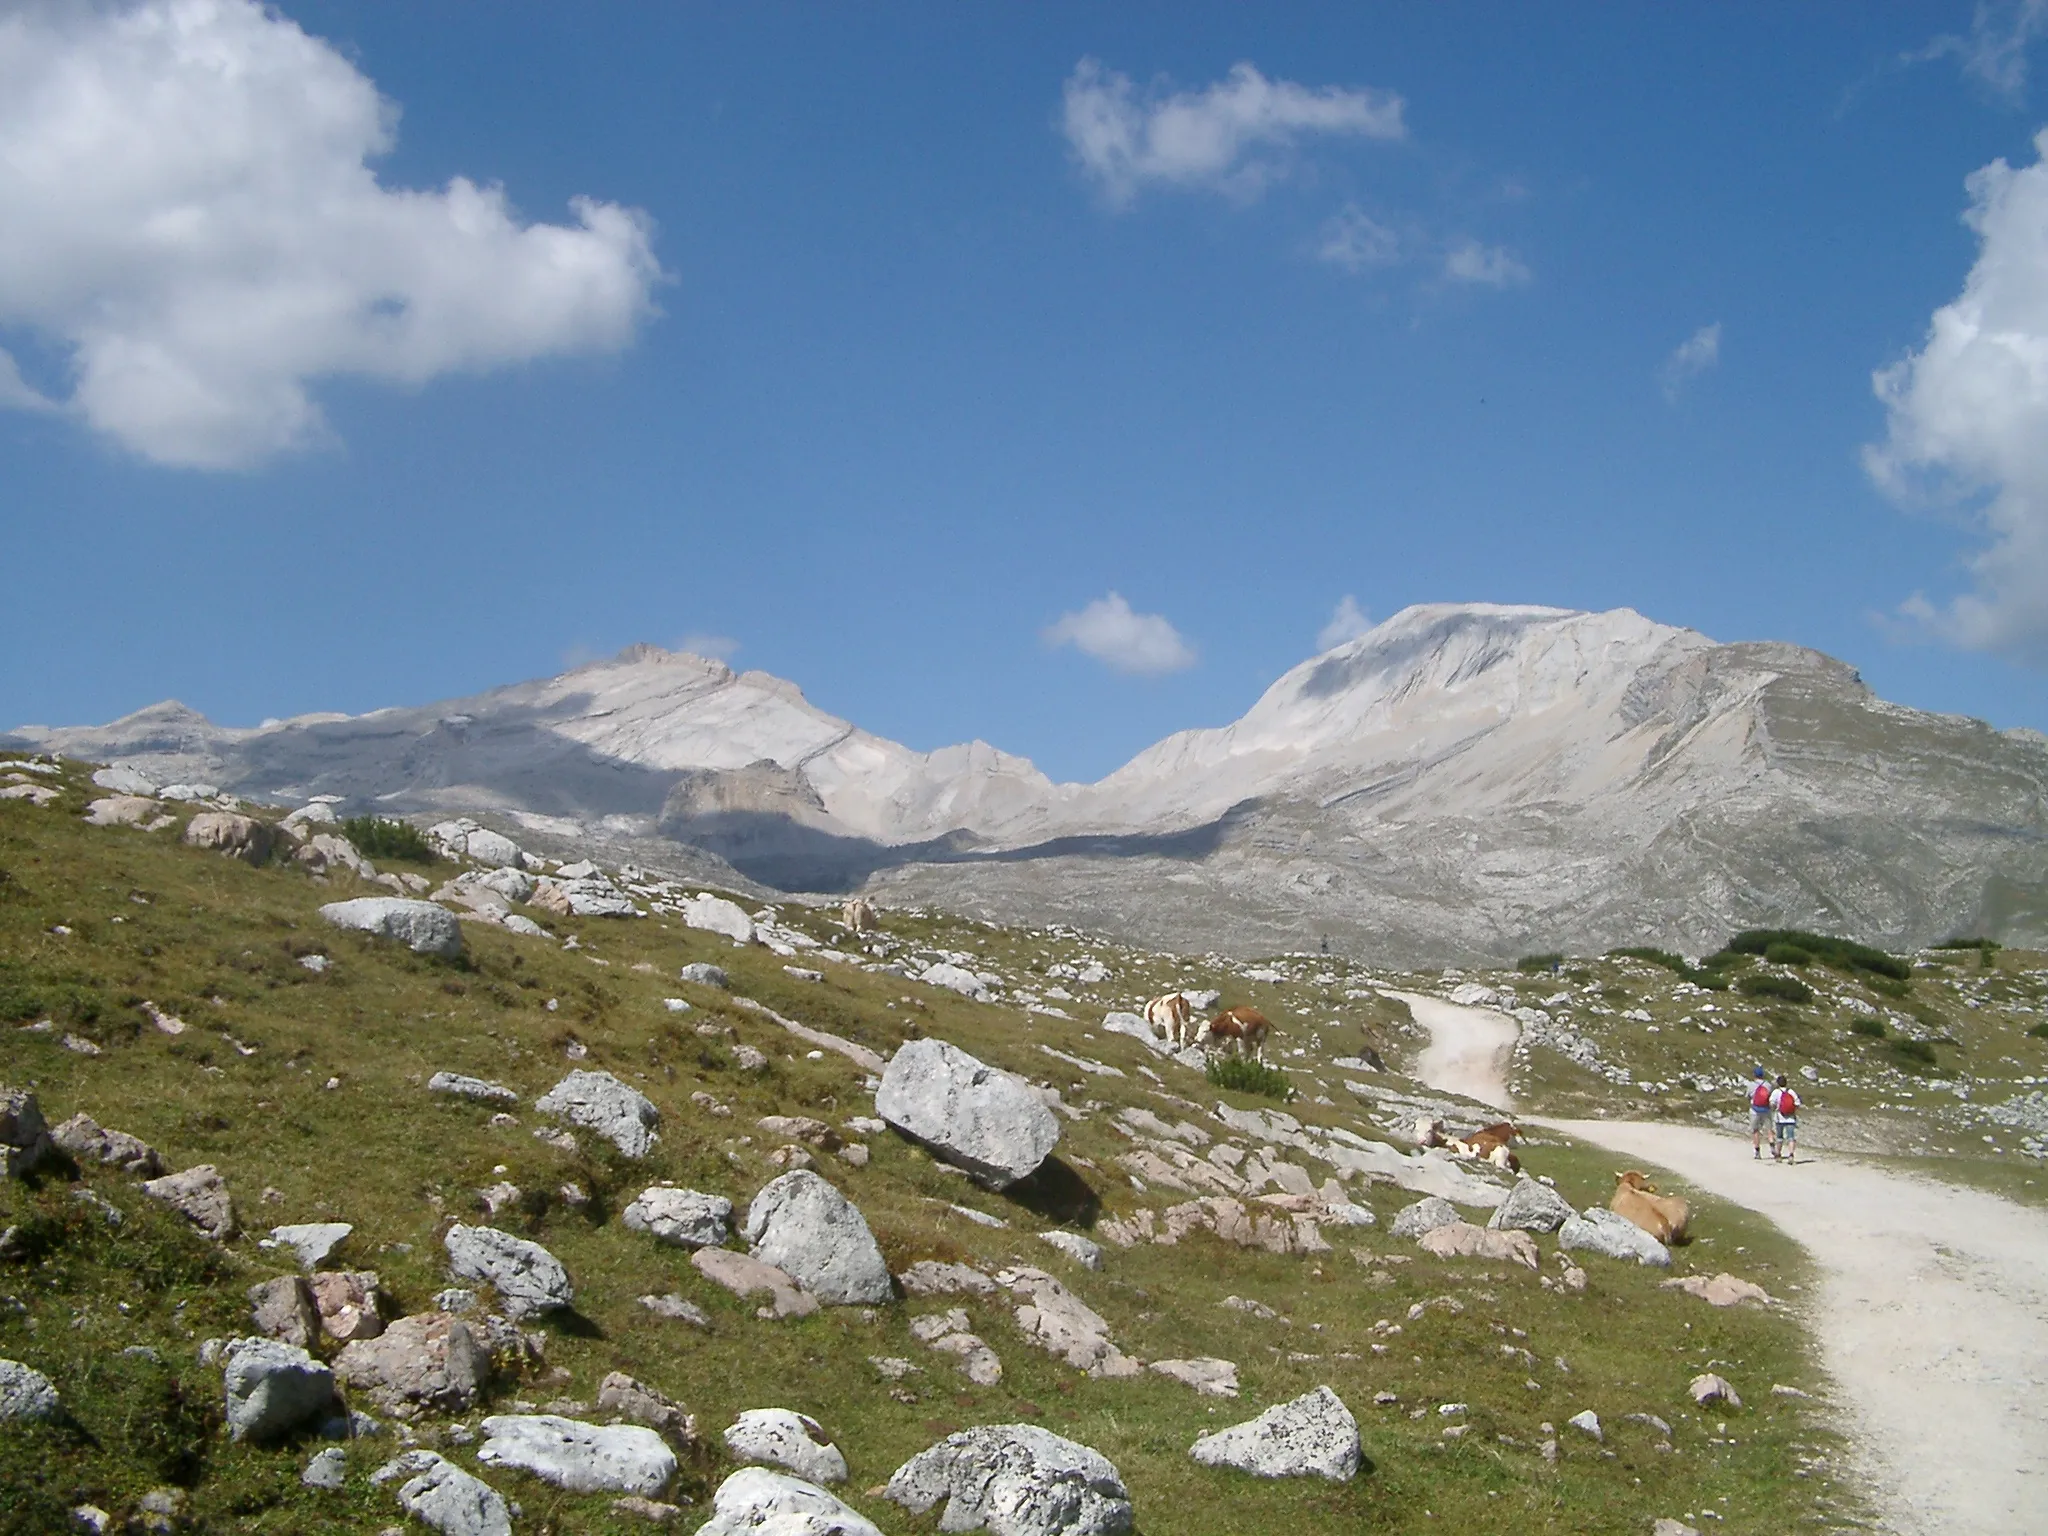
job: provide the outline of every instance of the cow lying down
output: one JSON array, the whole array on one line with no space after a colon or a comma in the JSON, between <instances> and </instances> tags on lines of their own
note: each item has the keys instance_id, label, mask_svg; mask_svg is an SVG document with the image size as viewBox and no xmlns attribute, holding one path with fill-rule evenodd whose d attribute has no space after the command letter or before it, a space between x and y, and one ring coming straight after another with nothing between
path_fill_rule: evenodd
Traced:
<instances>
[{"instance_id":1,"label":"cow lying down","mask_svg":"<svg viewBox=\"0 0 2048 1536\"><path fill-rule=\"evenodd\" d=\"M1617 1186L1609 1208L1666 1245L1682 1244L1688 1241L1689 1203L1682 1197L1658 1195L1655 1188L1640 1171L1631 1170L1617 1175Z\"/></svg>"},{"instance_id":2,"label":"cow lying down","mask_svg":"<svg viewBox=\"0 0 2048 1536\"><path fill-rule=\"evenodd\" d=\"M1441 1119L1424 1118L1417 1121L1416 1138L1418 1146L1423 1148L1442 1147L1461 1157L1487 1162L1505 1172L1519 1173L1522 1166L1510 1146L1520 1133L1511 1122L1501 1122L1477 1130L1465 1137L1447 1134Z\"/></svg>"}]
</instances>

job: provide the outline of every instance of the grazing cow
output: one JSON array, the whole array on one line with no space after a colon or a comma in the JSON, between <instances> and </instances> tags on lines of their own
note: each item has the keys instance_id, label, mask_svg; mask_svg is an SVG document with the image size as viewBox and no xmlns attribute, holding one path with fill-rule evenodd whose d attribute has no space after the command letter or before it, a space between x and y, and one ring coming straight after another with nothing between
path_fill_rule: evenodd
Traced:
<instances>
[{"instance_id":1,"label":"grazing cow","mask_svg":"<svg viewBox=\"0 0 2048 1536\"><path fill-rule=\"evenodd\" d=\"M1206 1039L1210 1046L1241 1055L1249 1054L1262 1061L1265 1043L1272 1030L1271 1022L1256 1010L1247 1005L1225 1010L1210 1020L1206 1027Z\"/></svg>"},{"instance_id":2,"label":"grazing cow","mask_svg":"<svg viewBox=\"0 0 2048 1536\"><path fill-rule=\"evenodd\" d=\"M857 896L846 900L842 910L842 925L853 933L858 934L876 930L879 926L875 908L867 898Z\"/></svg>"},{"instance_id":3,"label":"grazing cow","mask_svg":"<svg viewBox=\"0 0 2048 1536\"><path fill-rule=\"evenodd\" d=\"M1196 1032L1193 1010L1184 994L1175 991L1153 999L1146 1004L1143 1016L1156 1035L1178 1052L1194 1043Z\"/></svg>"},{"instance_id":4,"label":"grazing cow","mask_svg":"<svg viewBox=\"0 0 2048 1536\"><path fill-rule=\"evenodd\" d=\"M1662 1196L1640 1171L1631 1170L1617 1175L1617 1186L1609 1208L1666 1245L1688 1242L1689 1203L1681 1197Z\"/></svg>"},{"instance_id":5,"label":"grazing cow","mask_svg":"<svg viewBox=\"0 0 2048 1536\"><path fill-rule=\"evenodd\" d=\"M1470 1137L1452 1139L1449 1144L1452 1150L1459 1155L1485 1161L1505 1172L1519 1172L1521 1166L1510 1145L1519 1135L1518 1129L1510 1122L1500 1122L1475 1131Z\"/></svg>"}]
</instances>

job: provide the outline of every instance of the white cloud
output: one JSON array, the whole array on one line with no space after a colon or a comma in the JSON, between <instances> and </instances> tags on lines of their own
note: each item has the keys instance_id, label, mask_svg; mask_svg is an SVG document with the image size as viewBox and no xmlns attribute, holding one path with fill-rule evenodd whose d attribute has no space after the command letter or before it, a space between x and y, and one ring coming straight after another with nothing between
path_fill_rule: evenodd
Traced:
<instances>
[{"instance_id":1,"label":"white cloud","mask_svg":"<svg viewBox=\"0 0 2048 1536\"><path fill-rule=\"evenodd\" d=\"M1255 197L1284 167L1284 153L1301 137L1318 133L1397 141L1406 135L1401 96L1379 89L1312 87L1268 79L1250 63L1237 63L1224 79L1199 90L1141 96L1127 76L1106 69L1097 59L1083 58L1065 84L1062 126L1069 145L1084 171L1096 181L1111 204L1126 205L1146 183L1222 190L1241 197Z\"/></svg>"},{"instance_id":2,"label":"white cloud","mask_svg":"<svg viewBox=\"0 0 2048 1536\"><path fill-rule=\"evenodd\" d=\"M1401 259L1403 242L1395 230L1371 218L1354 205L1348 205L1325 223L1316 252L1317 258L1355 273L1371 268L1391 265Z\"/></svg>"},{"instance_id":3,"label":"white cloud","mask_svg":"<svg viewBox=\"0 0 2048 1536\"><path fill-rule=\"evenodd\" d=\"M1454 281L1501 288L1527 283L1532 275L1529 268L1505 247L1485 246L1475 240L1465 239L1453 244L1446 255L1443 274Z\"/></svg>"},{"instance_id":4,"label":"white cloud","mask_svg":"<svg viewBox=\"0 0 2048 1536\"><path fill-rule=\"evenodd\" d=\"M732 637L714 633L692 633L684 636L677 642L676 649L709 659L728 663L741 648L741 642Z\"/></svg>"},{"instance_id":5,"label":"white cloud","mask_svg":"<svg viewBox=\"0 0 2048 1536\"><path fill-rule=\"evenodd\" d=\"M1042 632L1043 641L1054 647L1070 645L1121 673L1141 675L1158 675L1186 669L1195 663L1197 654L1163 615L1135 613L1122 595L1113 591L1076 612L1067 612Z\"/></svg>"},{"instance_id":6,"label":"white cloud","mask_svg":"<svg viewBox=\"0 0 2048 1536\"><path fill-rule=\"evenodd\" d=\"M1718 364L1722 326L1718 321L1701 327L1668 357L1659 370L1661 385L1668 400L1675 401L1689 381Z\"/></svg>"},{"instance_id":7,"label":"white cloud","mask_svg":"<svg viewBox=\"0 0 2048 1536\"><path fill-rule=\"evenodd\" d=\"M1905 63L1916 63L1946 57L1958 58L1965 73L2015 103L2024 97L2028 73L2028 48L2048 34L2048 0L2007 0L2002 4L1981 3L1976 6L1969 35L1945 34L1934 39L1927 47L1905 56Z\"/></svg>"},{"instance_id":8,"label":"white cloud","mask_svg":"<svg viewBox=\"0 0 2048 1536\"><path fill-rule=\"evenodd\" d=\"M551 354L613 350L631 341L660 275L642 212L579 197L573 225L521 223L501 190L457 177L440 190L386 189L367 163L393 147L398 112L337 50L252 0L154 0L126 8L37 6L0 18L0 324L39 332L67 353L69 394L59 403L133 451L163 464L232 468L323 440L325 424L307 384L339 375L417 386L445 372L478 372ZM0 403L24 403L10 365L0 368Z\"/></svg>"},{"instance_id":9,"label":"white cloud","mask_svg":"<svg viewBox=\"0 0 2048 1536\"><path fill-rule=\"evenodd\" d=\"M1326 651L1361 637L1373 627L1369 614L1360 608L1351 594L1344 594L1317 636L1317 652Z\"/></svg>"},{"instance_id":10,"label":"white cloud","mask_svg":"<svg viewBox=\"0 0 2048 1536\"><path fill-rule=\"evenodd\" d=\"M2035 137L2036 162L2016 170L2001 159L1975 172L1966 183L1973 203L1965 219L1981 240L1978 257L1958 297L1936 311L1922 349L1874 376L1874 388L1888 410L1888 438L1865 450L1865 464L1878 485L1904 500L1928 495L1955 506L1988 540L1966 560L1975 588L1939 608L1917 593L1901 611L1954 644L2000 653L2033 665L2048 665L2048 129Z\"/></svg>"}]
</instances>

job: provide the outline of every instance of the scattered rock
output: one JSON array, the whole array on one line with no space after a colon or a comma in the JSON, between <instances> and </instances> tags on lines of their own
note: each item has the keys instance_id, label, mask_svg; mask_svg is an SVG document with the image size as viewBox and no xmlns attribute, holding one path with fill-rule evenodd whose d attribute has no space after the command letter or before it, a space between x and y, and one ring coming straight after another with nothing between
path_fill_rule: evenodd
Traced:
<instances>
[{"instance_id":1,"label":"scattered rock","mask_svg":"<svg viewBox=\"0 0 2048 1536\"><path fill-rule=\"evenodd\" d=\"M83 819L90 825L100 827L132 827L147 831L157 831L174 824L175 818L165 814L154 799L136 795L121 794L92 800Z\"/></svg>"},{"instance_id":2,"label":"scattered rock","mask_svg":"<svg viewBox=\"0 0 2048 1536\"><path fill-rule=\"evenodd\" d=\"M457 1096L483 1102L514 1104L519 1103L519 1095L511 1088L502 1084L441 1070L429 1079L427 1086L430 1092Z\"/></svg>"},{"instance_id":3,"label":"scattered rock","mask_svg":"<svg viewBox=\"0 0 2048 1536\"><path fill-rule=\"evenodd\" d=\"M49 1420L59 1409L59 1393L49 1378L29 1366L13 1360L0 1359L0 1423Z\"/></svg>"},{"instance_id":4,"label":"scattered rock","mask_svg":"<svg viewBox=\"0 0 2048 1536\"><path fill-rule=\"evenodd\" d=\"M1102 1248L1091 1240L1074 1233L1061 1230L1054 1230L1039 1234L1040 1239L1083 1265L1087 1269L1099 1271L1102 1267Z\"/></svg>"},{"instance_id":5,"label":"scattered rock","mask_svg":"<svg viewBox=\"0 0 2048 1536\"><path fill-rule=\"evenodd\" d=\"M995 1189L1008 1186L1032 1173L1052 1150L1060 1135L1056 1118L1027 1083L1011 1074L994 1069L947 1042L930 1038L905 1042L888 1064L875 1100L877 1114L888 1123Z\"/></svg>"},{"instance_id":6,"label":"scattered rock","mask_svg":"<svg viewBox=\"0 0 2048 1536\"><path fill-rule=\"evenodd\" d=\"M567 1307L573 1301L574 1289L565 1267L542 1245L488 1228L454 1225L445 1236L444 1245L450 1260L450 1270L457 1278L485 1282L494 1286L503 1300L507 1314L515 1319Z\"/></svg>"},{"instance_id":7,"label":"scattered rock","mask_svg":"<svg viewBox=\"0 0 2048 1536\"><path fill-rule=\"evenodd\" d=\"M427 901L390 897L363 897L321 906L320 915L329 923L406 944L413 952L453 959L465 951L459 919L447 909Z\"/></svg>"},{"instance_id":8,"label":"scattered rock","mask_svg":"<svg viewBox=\"0 0 2048 1536\"><path fill-rule=\"evenodd\" d=\"M329 1411L334 1399L334 1372L300 1348L268 1338L242 1338L223 1347L226 1418L232 1439L271 1440L288 1434Z\"/></svg>"},{"instance_id":9,"label":"scattered rock","mask_svg":"<svg viewBox=\"0 0 2048 1536\"><path fill-rule=\"evenodd\" d=\"M87 1115L80 1113L59 1125L51 1134L53 1142L82 1164L111 1165L129 1173L147 1177L161 1176L164 1164L154 1148L127 1133L102 1128Z\"/></svg>"},{"instance_id":10,"label":"scattered rock","mask_svg":"<svg viewBox=\"0 0 2048 1536\"><path fill-rule=\"evenodd\" d=\"M1559 1245L1566 1250L1587 1250L1618 1261L1634 1261L1645 1266L1668 1267L1671 1261L1669 1251L1653 1237L1623 1217L1606 1208L1596 1207L1564 1221L1558 1232Z\"/></svg>"},{"instance_id":11,"label":"scattered rock","mask_svg":"<svg viewBox=\"0 0 2048 1536\"><path fill-rule=\"evenodd\" d=\"M682 966L677 974L680 981L725 990L730 989L726 971L714 964L697 962Z\"/></svg>"},{"instance_id":12,"label":"scattered rock","mask_svg":"<svg viewBox=\"0 0 2048 1536\"><path fill-rule=\"evenodd\" d=\"M878 1303L893 1299L889 1270L859 1209L816 1172L799 1170L784 1174L763 1187L750 1205L744 1229L755 1259L782 1270L810 1294L834 1304Z\"/></svg>"},{"instance_id":13,"label":"scattered rock","mask_svg":"<svg viewBox=\"0 0 2048 1536\"><path fill-rule=\"evenodd\" d=\"M404 1317L389 1324L379 1337L350 1341L335 1359L335 1373L352 1392L360 1393L384 1413L407 1419L424 1410L450 1414L467 1410L491 1375L489 1352L467 1324L446 1312L430 1312Z\"/></svg>"},{"instance_id":14,"label":"scattered rock","mask_svg":"<svg viewBox=\"0 0 2048 1536\"><path fill-rule=\"evenodd\" d=\"M1476 1226L1461 1220L1431 1228L1418 1239L1419 1246L1438 1257L1449 1258L1465 1257L1516 1262L1534 1271L1540 1267L1540 1254L1533 1239L1526 1230L1497 1230Z\"/></svg>"},{"instance_id":15,"label":"scattered rock","mask_svg":"<svg viewBox=\"0 0 2048 1536\"><path fill-rule=\"evenodd\" d=\"M728 1451L737 1461L777 1465L816 1485L843 1482L848 1474L846 1459L815 1420L787 1409L746 1409L723 1436Z\"/></svg>"},{"instance_id":16,"label":"scattered rock","mask_svg":"<svg viewBox=\"0 0 2048 1536\"><path fill-rule=\"evenodd\" d=\"M379 1302L379 1281L375 1271L322 1271L311 1275L309 1284L322 1332L328 1337L342 1343L376 1338L384 1332L385 1322Z\"/></svg>"},{"instance_id":17,"label":"scattered rock","mask_svg":"<svg viewBox=\"0 0 2048 1536\"><path fill-rule=\"evenodd\" d=\"M1000 1359L984 1340L971 1332L968 1315L964 1309L956 1308L945 1313L928 1315L914 1320L909 1327L912 1335L935 1350L958 1356L962 1373L975 1385L992 1386L1002 1379L1003 1371Z\"/></svg>"},{"instance_id":18,"label":"scattered rock","mask_svg":"<svg viewBox=\"0 0 2048 1536\"><path fill-rule=\"evenodd\" d=\"M981 1426L954 1434L901 1465L886 1486L883 1496L918 1515L945 1501L939 1529L954 1533L986 1528L1000 1536L1119 1536L1134 1527L1129 1495L1117 1469L1096 1451L1033 1424Z\"/></svg>"},{"instance_id":19,"label":"scattered rock","mask_svg":"<svg viewBox=\"0 0 2048 1536\"><path fill-rule=\"evenodd\" d=\"M1212 1357L1196 1357L1188 1359L1154 1361L1149 1368L1153 1371L1192 1387L1200 1394L1235 1398L1238 1394L1237 1367L1234 1362Z\"/></svg>"},{"instance_id":20,"label":"scattered rock","mask_svg":"<svg viewBox=\"0 0 2048 1536\"><path fill-rule=\"evenodd\" d=\"M1253 1419L1198 1439L1189 1451L1192 1458L1203 1465L1233 1467L1263 1477L1315 1475L1343 1482L1356 1476L1362 1455L1356 1420L1331 1388L1322 1386L1304 1396L1269 1409Z\"/></svg>"},{"instance_id":21,"label":"scattered rock","mask_svg":"<svg viewBox=\"0 0 2048 1536\"><path fill-rule=\"evenodd\" d=\"M699 1306L676 1293L668 1293L661 1295L644 1295L638 1298L639 1304L655 1315L665 1319L685 1322L697 1327L709 1329L711 1322L709 1315Z\"/></svg>"},{"instance_id":22,"label":"scattered rock","mask_svg":"<svg viewBox=\"0 0 2048 1536\"><path fill-rule=\"evenodd\" d=\"M13 1177L28 1173L52 1153L53 1143L35 1093L29 1090L0 1087L0 1177Z\"/></svg>"},{"instance_id":23,"label":"scattered rock","mask_svg":"<svg viewBox=\"0 0 2048 1536\"><path fill-rule=\"evenodd\" d=\"M635 1517L657 1525L669 1525L681 1518L684 1512L681 1506L635 1495L627 1495L614 1500L610 1508L616 1514Z\"/></svg>"},{"instance_id":24,"label":"scattered rock","mask_svg":"<svg viewBox=\"0 0 2048 1536\"><path fill-rule=\"evenodd\" d=\"M1718 1307L1727 1307L1751 1300L1769 1306L1773 1300L1763 1287L1724 1272L1709 1278L1695 1275L1669 1279L1661 1283L1660 1288L1680 1290Z\"/></svg>"},{"instance_id":25,"label":"scattered rock","mask_svg":"<svg viewBox=\"0 0 2048 1536\"><path fill-rule=\"evenodd\" d=\"M597 1410L658 1431L679 1447L689 1448L697 1442L697 1428L695 1418L667 1396L621 1372L612 1371L602 1379L596 1401Z\"/></svg>"},{"instance_id":26,"label":"scattered rock","mask_svg":"<svg viewBox=\"0 0 2048 1536\"><path fill-rule=\"evenodd\" d=\"M596 1426L553 1414L487 1416L481 1426L486 1439L476 1456L481 1464L522 1469L551 1484L573 1492L607 1492L653 1496L664 1491L677 1469L677 1456L655 1431L639 1425Z\"/></svg>"},{"instance_id":27,"label":"scattered rock","mask_svg":"<svg viewBox=\"0 0 2048 1536\"><path fill-rule=\"evenodd\" d=\"M158 792L156 783L135 769L124 765L114 765L97 769L90 780L95 786L108 789L122 795L140 797L152 797Z\"/></svg>"},{"instance_id":28,"label":"scattered rock","mask_svg":"<svg viewBox=\"0 0 2048 1536\"><path fill-rule=\"evenodd\" d=\"M535 1104L539 1111L560 1117L605 1137L629 1158L643 1158L659 1138L654 1129L660 1114L651 1101L607 1071L573 1070Z\"/></svg>"},{"instance_id":29,"label":"scattered rock","mask_svg":"<svg viewBox=\"0 0 2048 1536\"><path fill-rule=\"evenodd\" d=\"M1429 1196L1406 1207L1396 1214L1389 1228L1390 1235L1396 1238L1418 1238L1435 1228L1461 1222L1462 1218L1450 1201L1437 1196Z\"/></svg>"},{"instance_id":30,"label":"scattered rock","mask_svg":"<svg viewBox=\"0 0 2048 1536\"><path fill-rule=\"evenodd\" d=\"M818 1299L800 1287L786 1271L758 1259L724 1249L706 1247L693 1252L690 1263L706 1278L742 1298L765 1292L772 1298L768 1315L778 1318L809 1315L818 1309Z\"/></svg>"},{"instance_id":31,"label":"scattered rock","mask_svg":"<svg viewBox=\"0 0 2048 1536\"><path fill-rule=\"evenodd\" d=\"M144 1193L171 1206L211 1240L226 1240L236 1231L236 1219L228 1189L214 1165L199 1165L179 1173L146 1181L142 1186Z\"/></svg>"},{"instance_id":32,"label":"scattered rock","mask_svg":"<svg viewBox=\"0 0 2048 1536\"><path fill-rule=\"evenodd\" d=\"M484 828L468 817L435 824L427 830L427 836L452 857L465 857L494 869L523 870L529 858L510 838Z\"/></svg>"},{"instance_id":33,"label":"scattered rock","mask_svg":"<svg viewBox=\"0 0 2048 1536\"><path fill-rule=\"evenodd\" d=\"M309 1349L320 1332L320 1322L309 1288L301 1277L291 1274L250 1287L246 1294L252 1306L252 1325L258 1334L302 1349Z\"/></svg>"},{"instance_id":34,"label":"scattered rock","mask_svg":"<svg viewBox=\"0 0 2048 1536\"><path fill-rule=\"evenodd\" d=\"M347 1461L345 1450L337 1446L324 1449L315 1453L303 1468L300 1480L303 1486L327 1490L336 1490L345 1486Z\"/></svg>"},{"instance_id":35,"label":"scattered rock","mask_svg":"<svg viewBox=\"0 0 2048 1536\"><path fill-rule=\"evenodd\" d=\"M364 879L373 879L376 875L375 867L345 837L323 832L313 834L292 856L294 861L319 875L333 869L347 870Z\"/></svg>"},{"instance_id":36,"label":"scattered rock","mask_svg":"<svg viewBox=\"0 0 2048 1536\"><path fill-rule=\"evenodd\" d=\"M739 944L751 944L755 936L754 924L741 908L731 901L706 894L701 894L682 903L680 912L683 922L690 928L722 934Z\"/></svg>"},{"instance_id":37,"label":"scattered rock","mask_svg":"<svg viewBox=\"0 0 2048 1536\"><path fill-rule=\"evenodd\" d=\"M504 1498L484 1482L431 1451L413 1449L372 1473L372 1482L381 1484L402 1476L407 1479L397 1490L397 1500L407 1513L446 1536L512 1536L511 1511Z\"/></svg>"},{"instance_id":38,"label":"scattered rock","mask_svg":"<svg viewBox=\"0 0 2048 1536\"><path fill-rule=\"evenodd\" d=\"M302 1268L310 1270L322 1263L355 1230L350 1223L334 1222L287 1225L272 1228L268 1239L263 1240L260 1246L290 1249Z\"/></svg>"},{"instance_id":39,"label":"scattered rock","mask_svg":"<svg viewBox=\"0 0 2048 1536\"><path fill-rule=\"evenodd\" d=\"M820 1120L806 1116L770 1115L757 1120L757 1128L771 1136L786 1140L798 1141L821 1150L835 1150L842 1144L837 1132Z\"/></svg>"},{"instance_id":40,"label":"scattered rock","mask_svg":"<svg viewBox=\"0 0 2048 1536\"><path fill-rule=\"evenodd\" d=\"M1699 1529L1676 1519L1666 1518L1659 1518L1653 1524L1651 1536L1701 1536Z\"/></svg>"},{"instance_id":41,"label":"scattered rock","mask_svg":"<svg viewBox=\"0 0 2048 1536\"><path fill-rule=\"evenodd\" d=\"M1487 1224L1494 1229L1517 1229L1528 1232L1553 1233L1576 1215L1573 1207L1550 1187L1524 1174L1508 1193Z\"/></svg>"},{"instance_id":42,"label":"scattered rock","mask_svg":"<svg viewBox=\"0 0 2048 1536\"><path fill-rule=\"evenodd\" d=\"M194 815L181 837L186 846L213 850L252 864L260 864L268 857L273 841L273 832L269 826L252 818L231 812L209 811Z\"/></svg>"},{"instance_id":43,"label":"scattered rock","mask_svg":"<svg viewBox=\"0 0 2048 1536\"><path fill-rule=\"evenodd\" d=\"M1567 1420L1568 1425L1579 1430L1597 1442L1604 1442L1604 1433L1596 1413L1590 1409L1579 1412Z\"/></svg>"},{"instance_id":44,"label":"scattered rock","mask_svg":"<svg viewBox=\"0 0 2048 1536\"><path fill-rule=\"evenodd\" d=\"M757 1467L743 1468L725 1480L715 1493L713 1518L697 1529L696 1536L882 1536L881 1530L825 1490L795 1477Z\"/></svg>"},{"instance_id":45,"label":"scattered rock","mask_svg":"<svg viewBox=\"0 0 2048 1536\"><path fill-rule=\"evenodd\" d=\"M735 1065L744 1071L755 1072L764 1070L768 1064L768 1056L758 1048L743 1042L733 1046L733 1058Z\"/></svg>"},{"instance_id":46,"label":"scattered rock","mask_svg":"<svg viewBox=\"0 0 2048 1536\"><path fill-rule=\"evenodd\" d=\"M976 974L961 967L945 962L937 962L926 967L917 977L919 981L955 992L973 1001L987 1001L989 994L988 985Z\"/></svg>"},{"instance_id":47,"label":"scattered rock","mask_svg":"<svg viewBox=\"0 0 2048 1536\"><path fill-rule=\"evenodd\" d=\"M987 1275L966 1265L934 1260L921 1260L912 1265L897 1278L907 1294L919 1296L954 1294L993 1295L997 1288L996 1283Z\"/></svg>"},{"instance_id":48,"label":"scattered rock","mask_svg":"<svg viewBox=\"0 0 2048 1536\"><path fill-rule=\"evenodd\" d=\"M1001 1271L996 1279L1026 1301L1015 1310L1015 1322L1030 1341L1093 1377L1134 1377L1142 1371L1141 1363L1125 1355L1110 1341L1107 1322L1051 1275L1035 1268L1020 1267Z\"/></svg>"},{"instance_id":49,"label":"scattered rock","mask_svg":"<svg viewBox=\"0 0 2048 1536\"><path fill-rule=\"evenodd\" d=\"M627 1228L647 1233L665 1243L690 1248L721 1246L730 1236L731 1201L725 1197L672 1186L654 1186L646 1189L622 1211L622 1221Z\"/></svg>"},{"instance_id":50,"label":"scattered rock","mask_svg":"<svg viewBox=\"0 0 2048 1536\"><path fill-rule=\"evenodd\" d=\"M1716 1404L1725 1404L1730 1407L1738 1408L1742 1406L1741 1400L1730 1383L1717 1374L1704 1373L1695 1377L1689 1385L1688 1392L1697 1405L1704 1407Z\"/></svg>"}]
</instances>

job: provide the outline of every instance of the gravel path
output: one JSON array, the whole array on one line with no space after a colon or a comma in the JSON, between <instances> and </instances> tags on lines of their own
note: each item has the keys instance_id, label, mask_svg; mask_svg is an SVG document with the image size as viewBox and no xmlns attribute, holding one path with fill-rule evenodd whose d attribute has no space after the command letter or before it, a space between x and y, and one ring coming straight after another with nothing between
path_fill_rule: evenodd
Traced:
<instances>
[{"instance_id":1,"label":"gravel path","mask_svg":"<svg viewBox=\"0 0 2048 1536\"><path fill-rule=\"evenodd\" d=\"M1825 1154L1805 1154L1796 1166L1752 1160L1747 1138L1688 1125L1597 1121L1541 1121L1547 1127L1609 1148L1629 1160L1667 1168L1695 1187L1758 1211L1806 1247L1822 1273L1818 1295L1810 1296L1811 1326L1843 1407L1862 1478L1888 1529L1903 1535L2048 1529L2048 1213L1993 1197ZM1426 999L1416 1016L1434 1035L1422 1067L1426 1082L1465 1093L1474 1061L1500 1059L1500 1031L1515 1025L1501 1014ZM1737 1389L1760 1394L1769 1389L1764 1374ZM1456 1075L1440 1083L1427 1075L1438 1061ZM1491 1085L1497 1104L1506 1101L1498 1076Z\"/></svg>"}]
</instances>

